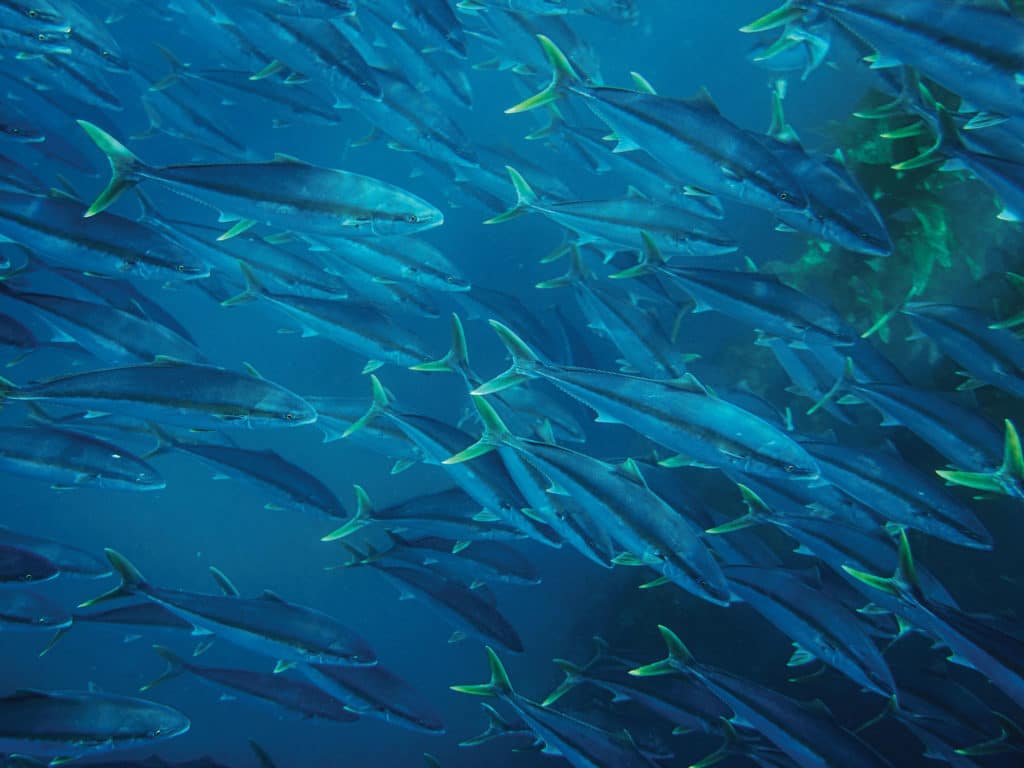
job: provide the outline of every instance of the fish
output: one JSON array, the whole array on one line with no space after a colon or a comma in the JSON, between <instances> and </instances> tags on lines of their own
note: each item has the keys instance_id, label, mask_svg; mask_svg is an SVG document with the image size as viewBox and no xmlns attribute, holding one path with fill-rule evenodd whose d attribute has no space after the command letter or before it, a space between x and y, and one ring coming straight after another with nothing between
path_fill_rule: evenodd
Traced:
<instances>
[{"instance_id":1,"label":"fish","mask_svg":"<svg viewBox=\"0 0 1024 768\"><path fill-rule=\"evenodd\" d=\"M699 529L669 506L648 488L636 468L622 471L584 454L554 445L513 436L485 399L475 397L474 401L484 425L484 434L478 442L446 460L448 464L469 461L504 446L518 453L550 482L549 493L571 496L578 501L593 525L602 530L639 564L646 565L692 594L718 605L729 604L729 592L720 569L700 539Z\"/></svg>"},{"instance_id":2,"label":"fish","mask_svg":"<svg viewBox=\"0 0 1024 768\"><path fill-rule=\"evenodd\" d=\"M895 697L897 689L891 672L863 622L830 599L825 592L810 585L785 570L761 568L754 566L728 565L723 570L730 587L736 594L809 654L834 668L859 685L884 697Z\"/></svg>"},{"instance_id":3,"label":"fish","mask_svg":"<svg viewBox=\"0 0 1024 768\"><path fill-rule=\"evenodd\" d=\"M189 730L191 723L185 715L170 707L141 699L104 693L67 691L19 690L0 699L0 751L52 757L57 764L92 754L133 748L181 736Z\"/></svg>"},{"instance_id":4,"label":"fish","mask_svg":"<svg viewBox=\"0 0 1024 768\"><path fill-rule=\"evenodd\" d=\"M235 222L225 235L237 235L259 222L300 233L366 235L396 235L421 231L443 224L443 216L440 211L414 195L382 181L350 172L310 165L291 157L279 156L276 160L262 163L177 165L157 168L146 165L112 136L88 121L79 121L79 125L107 156L111 166L111 181L84 213L86 219L105 210L126 190L147 179L157 181L220 210L223 220Z\"/></svg>"},{"instance_id":5,"label":"fish","mask_svg":"<svg viewBox=\"0 0 1024 768\"><path fill-rule=\"evenodd\" d=\"M666 448L714 466L731 467L750 473L810 479L818 477L818 466L805 450L783 432L740 408L713 396L692 377L678 380L656 380L545 362L510 329L498 322L490 322L513 357L512 365L506 372L476 388L472 395L488 395L535 378L544 379L598 412L598 421L624 424Z\"/></svg>"},{"instance_id":6,"label":"fish","mask_svg":"<svg viewBox=\"0 0 1024 768\"><path fill-rule=\"evenodd\" d=\"M1011 332L1005 329L991 327L992 321L979 311L970 307L928 302L909 302L901 306L900 311L908 315L918 331L933 342L937 347L963 367L970 379L990 384L1018 397L1024 396L1024 344Z\"/></svg>"},{"instance_id":7,"label":"fish","mask_svg":"<svg viewBox=\"0 0 1024 768\"><path fill-rule=\"evenodd\" d=\"M896 610L909 624L918 628L946 645L962 665L975 669L1017 704L1024 699L1024 675L1021 668L1021 639L1006 633L993 623L928 597L921 587L907 535L901 531L899 538L899 562L894 576L886 577L858 570L850 566L842 566L849 575L876 590L897 599Z\"/></svg>"},{"instance_id":8,"label":"fish","mask_svg":"<svg viewBox=\"0 0 1024 768\"><path fill-rule=\"evenodd\" d=\"M59 567L51 561L32 551L0 543L0 584L31 584L49 581L57 577L60 572Z\"/></svg>"},{"instance_id":9,"label":"fish","mask_svg":"<svg viewBox=\"0 0 1024 768\"><path fill-rule=\"evenodd\" d=\"M676 266L668 262L653 239L645 232L643 253L637 265L611 275L612 279L631 278L653 273L663 276L692 296L696 304L694 312L718 311L752 327L768 338L781 338L792 344L809 348L845 346L853 345L859 335L829 305L788 285L776 276L759 272L718 270L704 267Z\"/></svg>"},{"instance_id":10,"label":"fish","mask_svg":"<svg viewBox=\"0 0 1024 768\"><path fill-rule=\"evenodd\" d=\"M104 559L85 550L56 541L16 531L6 526L0 526L0 544L29 551L52 562L64 577L88 578L92 579L105 577L110 574L109 566Z\"/></svg>"},{"instance_id":11,"label":"fish","mask_svg":"<svg viewBox=\"0 0 1024 768\"><path fill-rule=\"evenodd\" d=\"M122 581L119 586L78 606L84 608L111 600L132 596L141 596L165 608L204 632L222 637L227 641L279 660L286 666L290 663L315 662L331 664L373 665L376 661L376 655L368 643L352 630L322 612L287 602L273 592L266 592L259 598L241 598L231 586L223 596L194 593L157 587L149 584L131 562L114 550L106 549L105 554ZM220 579L222 589L231 583Z\"/></svg>"},{"instance_id":12,"label":"fish","mask_svg":"<svg viewBox=\"0 0 1024 768\"><path fill-rule=\"evenodd\" d=\"M407 559L410 563L437 570L471 585L484 581L526 585L540 584L542 579L535 567L526 556L510 545L494 541L466 542L434 536L422 536L415 538L407 538L388 530L388 536L394 545L388 552L389 556Z\"/></svg>"},{"instance_id":13,"label":"fish","mask_svg":"<svg viewBox=\"0 0 1024 768\"><path fill-rule=\"evenodd\" d=\"M594 657L581 667L562 658L553 660L566 676L563 682L542 702L542 706L550 706L570 691L582 685L596 686L620 698L635 702L648 711L674 726L674 734L693 731L714 732L723 718L729 718L732 714L728 706L705 688L685 679L665 678L660 680L631 677L627 672L638 665L632 660L610 655L608 647L602 639L594 637L597 651Z\"/></svg>"},{"instance_id":14,"label":"fish","mask_svg":"<svg viewBox=\"0 0 1024 768\"><path fill-rule=\"evenodd\" d=\"M870 43L878 52L872 60L872 66L878 68L889 66L894 62L911 66L961 96L987 119L1024 114L1024 89L1019 76L1024 70L1024 48L1020 45L1024 24L1001 3L954 3L938 10L927 0L901 0L882 9L868 0L795 0L745 26L744 31L757 31L777 26L813 10L822 12ZM981 38L986 40L984 47L976 44Z\"/></svg>"},{"instance_id":15,"label":"fish","mask_svg":"<svg viewBox=\"0 0 1024 768\"><path fill-rule=\"evenodd\" d=\"M51 600L33 591L13 590L1 589L0 594L0 632L35 632L64 629L71 626L72 618L69 612Z\"/></svg>"},{"instance_id":16,"label":"fish","mask_svg":"<svg viewBox=\"0 0 1024 768\"><path fill-rule=\"evenodd\" d=\"M369 566L383 575L399 589L403 596L418 597L424 605L444 620L469 635L498 644L511 652L522 652L524 648L518 632L492 602L480 596L480 590L473 590L432 570L411 567L407 564L392 558L388 552L378 553L371 547L365 555L349 545L343 545L356 557L344 567Z\"/></svg>"},{"instance_id":17,"label":"fish","mask_svg":"<svg viewBox=\"0 0 1024 768\"><path fill-rule=\"evenodd\" d=\"M142 459L108 442L77 432L38 425L30 427L0 427L0 470L42 480L51 484L52 488L64 490L85 487L93 487L111 490L150 491L163 489L166 484L159 472Z\"/></svg>"},{"instance_id":18,"label":"fish","mask_svg":"<svg viewBox=\"0 0 1024 768\"><path fill-rule=\"evenodd\" d=\"M588 201L548 201L540 199L519 172L510 166L505 166L517 196L514 205L503 213L489 219L484 223L493 224L506 222L528 212L536 212L576 233L578 244L592 244L603 250L636 249L642 244L641 232L646 233L660 248L669 253L704 259L734 252L739 246L711 221L665 203L654 203L636 194L620 199Z\"/></svg>"},{"instance_id":19,"label":"fish","mask_svg":"<svg viewBox=\"0 0 1024 768\"><path fill-rule=\"evenodd\" d=\"M419 495L382 509L374 508L366 491L356 485L357 508L352 518L339 528L321 539L328 542L345 538L366 527L376 524L390 531L448 537L460 542L520 539L526 537L519 529L504 523L495 515L482 511L476 501L459 488L455 487L435 493Z\"/></svg>"},{"instance_id":20,"label":"fish","mask_svg":"<svg viewBox=\"0 0 1024 768\"><path fill-rule=\"evenodd\" d=\"M291 427L314 423L316 412L299 397L280 386L260 378L242 375L217 367L187 363L167 358L157 358L155 362L147 365L103 369L68 375L20 387L0 377L0 400L46 401L73 407L84 407L93 413L114 413L188 427Z\"/></svg>"},{"instance_id":21,"label":"fish","mask_svg":"<svg viewBox=\"0 0 1024 768\"><path fill-rule=\"evenodd\" d=\"M95 220L83 219L84 205L75 200L60 196L49 196L0 191L0 235L43 255L47 262L79 271L116 277L127 275L156 280L192 280L209 276L209 268L185 249L146 226L114 214Z\"/></svg>"},{"instance_id":22,"label":"fish","mask_svg":"<svg viewBox=\"0 0 1024 768\"><path fill-rule=\"evenodd\" d=\"M441 421L422 415L398 411L378 378L371 373L373 400L369 410L346 431L346 436L355 432L377 419L384 419L394 424L433 462L439 464L456 484L485 510L526 535L556 549L561 544L544 526L523 512L528 506L520 491L498 458L489 456L469 467L444 463L447 458L471 441L466 433Z\"/></svg>"},{"instance_id":23,"label":"fish","mask_svg":"<svg viewBox=\"0 0 1024 768\"><path fill-rule=\"evenodd\" d=\"M495 652L487 645L486 651L491 671L490 682L478 685L454 685L451 690L472 695L497 697L508 704L544 744L546 750L555 751L572 765L581 768L599 768L652 766L657 765L643 755L627 731L622 734L611 734L582 721L542 706L515 692L503 665Z\"/></svg>"},{"instance_id":24,"label":"fish","mask_svg":"<svg viewBox=\"0 0 1024 768\"><path fill-rule=\"evenodd\" d=\"M362 301L308 298L269 292L248 266L239 262L247 284L243 292L222 302L222 306L234 306L261 298L292 318L301 326L303 337L320 336L367 358L372 371L385 362L403 366L410 366L425 361L428 357L418 336L403 325L396 323L384 309L374 304Z\"/></svg>"},{"instance_id":25,"label":"fish","mask_svg":"<svg viewBox=\"0 0 1024 768\"><path fill-rule=\"evenodd\" d=\"M798 181L774 154L753 137L723 116L705 90L690 100L669 98L651 92L649 86L634 90L586 85L567 58L547 36L537 35L552 70L551 83L536 95L506 110L510 113L519 113L550 104L568 93L580 97L595 114L614 131L618 152L643 150L660 162L668 172L705 191L770 211L789 210L799 212L808 206Z\"/></svg>"},{"instance_id":26,"label":"fish","mask_svg":"<svg viewBox=\"0 0 1024 768\"><path fill-rule=\"evenodd\" d=\"M320 517L345 518L349 515L333 492L319 479L299 466L290 462L273 450L255 450L226 445L216 445L177 439L154 425L150 428L159 440L159 446L148 454L149 458L159 453L173 451L194 457L215 469L218 477L230 478L234 477L268 495L265 507L276 511L293 510Z\"/></svg>"},{"instance_id":27,"label":"fish","mask_svg":"<svg viewBox=\"0 0 1024 768\"><path fill-rule=\"evenodd\" d=\"M206 359L194 343L152 320L106 305L58 295L8 289L6 284L0 282L0 294L27 305L100 360L115 364L134 362L148 362L161 355L189 362L202 363Z\"/></svg>"},{"instance_id":28,"label":"fish","mask_svg":"<svg viewBox=\"0 0 1024 768\"><path fill-rule=\"evenodd\" d=\"M432 734L442 734L446 731L444 723L429 700L408 682L380 664L370 667L347 667L312 664L299 666L298 671L305 675L307 679L336 699L345 702L346 708L362 717L372 717L417 732Z\"/></svg>"},{"instance_id":29,"label":"fish","mask_svg":"<svg viewBox=\"0 0 1024 768\"><path fill-rule=\"evenodd\" d=\"M890 762L881 756L855 735L835 723L830 714L817 709L801 707L799 703L773 690L721 670L697 663L679 638L665 626L658 626L668 648L666 659L631 670L630 674L640 677L665 674L681 674L689 676L705 685L734 711L734 715L753 727L800 766L808 768L833 768L861 766L891 766Z\"/></svg>"},{"instance_id":30,"label":"fish","mask_svg":"<svg viewBox=\"0 0 1024 768\"><path fill-rule=\"evenodd\" d=\"M822 477L873 510L882 518L962 546L985 550L993 546L992 536L971 509L948 494L926 474L918 471L893 451L881 450L867 451L841 445L815 441L804 441L804 445L817 460L822 471Z\"/></svg>"},{"instance_id":31,"label":"fish","mask_svg":"<svg viewBox=\"0 0 1024 768\"><path fill-rule=\"evenodd\" d=\"M343 702L329 695L317 686L293 675L229 668L211 667L190 662L161 645L154 645L153 650L167 662L167 669L158 677L141 687L140 692L147 692L156 686L187 672L222 690L226 689L238 692L260 703L269 704L275 712L281 715L339 723L350 723L359 719L359 715L349 710Z\"/></svg>"}]
</instances>

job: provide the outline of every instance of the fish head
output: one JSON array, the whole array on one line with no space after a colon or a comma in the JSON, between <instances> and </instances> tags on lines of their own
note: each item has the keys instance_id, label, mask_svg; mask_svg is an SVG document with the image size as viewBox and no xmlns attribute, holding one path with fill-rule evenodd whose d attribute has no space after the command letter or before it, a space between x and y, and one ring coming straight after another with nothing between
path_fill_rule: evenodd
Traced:
<instances>
[{"instance_id":1,"label":"fish head","mask_svg":"<svg viewBox=\"0 0 1024 768\"><path fill-rule=\"evenodd\" d=\"M35 130L27 125L4 122L0 122L0 135L3 139L23 143L37 143L45 140L45 134Z\"/></svg>"},{"instance_id":2,"label":"fish head","mask_svg":"<svg viewBox=\"0 0 1024 768\"><path fill-rule=\"evenodd\" d=\"M124 702L129 705L121 708L116 730L109 734L113 746L127 746L131 744L139 744L168 739L182 735L190 729L190 720L182 713L174 708L140 699L130 700Z\"/></svg>"},{"instance_id":3,"label":"fish head","mask_svg":"<svg viewBox=\"0 0 1024 768\"><path fill-rule=\"evenodd\" d=\"M133 480L133 484L137 489L144 490L158 490L165 487L166 483L162 477L153 468L145 467L138 470L134 475Z\"/></svg>"},{"instance_id":4,"label":"fish head","mask_svg":"<svg viewBox=\"0 0 1024 768\"><path fill-rule=\"evenodd\" d=\"M392 197L391 204L371 212L369 218L369 229L374 235L387 236L408 235L439 226L444 222L444 216L440 210L423 200L409 193L402 193L399 200Z\"/></svg>"},{"instance_id":5,"label":"fish head","mask_svg":"<svg viewBox=\"0 0 1024 768\"><path fill-rule=\"evenodd\" d=\"M289 427L306 425L315 422L317 418L317 412L311 405L297 395L281 388L274 388L267 392L254 407L252 412L253 416L259 415L259 420L273 426Z\"/></svg>"},{"instance_id":6,"label":"fish head","mask_svg":"<svg viewBox=\"0 0 1024 768\"><path fill-rule=\"evenodd\" d=\"M53 31L68 28L68 19L48 0L28 0L24 2L15 3L16 8L11 10L18 10L24 17L25 22L31 24L36 28L44 28Z\"/></svg>"},{"instance_id":7,"label":"fish head","mask_svg":"<svg viewBox=\"0 0 1024 768\"><path fill-rule=\"evenodd\" d=\"M99 55L102 60L104 69L112 73L119 74L130 74L132 71L132 67L123 57L119 51L113 50L111 48L101 47L99 51Z\"/></svg>"},{"instance_id":8,"label":"fish head","mask_svg":"<svg viewBox=\"0 0 1024 768\"><path fill-rule=\"evenodd\" d=\"M138 258L131 254L124 256L119 267L121 272L138 275L141 279L154 280L172 280L176 281L206 278L211 274L209 265L196 260L184 249L173 247L162 253L158 253L154 250L147 251L144 258Z\"/></svg>"},{"instance_id":9,"label":"fish head","mask_svg":"<svg viewBox=\"0 0 1024 768\"><path fill-rule=\"evenodd\" d=\"M337 635L329 644L324 654L326 663L336 663L341 662L347 665L356 666L372 666L377 664L378 659L375 651L365 639L353 632L342 627L338 627Z\"/></svg>"},{"instance_id":10,"label":"fish head","mask_svg":"<svg viewBox=\"0 0 1024 768\"><path fill-rule=\"evenodd\" d=\"M809 455L802 457L792 457L787 461L783 461L779 466L782 475L787 478L794 480L804 480L809 481L817 479L820 475L820 470L815 461Z\"/></svg>"}]
</instances>

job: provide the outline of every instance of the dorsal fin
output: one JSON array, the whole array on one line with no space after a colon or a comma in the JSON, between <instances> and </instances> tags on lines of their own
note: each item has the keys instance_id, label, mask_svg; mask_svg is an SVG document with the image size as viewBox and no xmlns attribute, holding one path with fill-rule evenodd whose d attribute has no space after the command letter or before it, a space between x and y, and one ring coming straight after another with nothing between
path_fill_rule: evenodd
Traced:
<instances>
[{"instance_id":1,"label":"dorsal fin","mask_svg":"<svg viewBox=\"0 0 1024 768\"><path fill-rule=\"evenodd\" d=\"M214 566L210 566L209 571L224 595L231 597L239 597L240 593L231 580L218 568Z\"/></svg>"},{"instance_id":2,"label":"dorsal fin","mask_svg":"<svg viewBox=\"0 0 1024 768\"><path fill-rule=\"evenodd\" d=\"M151 364L157 366L187 366L191 364L181 359L165 355L156 355Z\"/></svg>"},{"instance_id":3,"label":"dorsal fin","mask_svg":"<svg viewBox=\"0 0 1024 768\"><path fill-rule=\"evenodd\" d=\"M271 590L264 590L260 597L260 599L287 605L287 601L275 592Z\"/></svg>"},{"instance_id":4,"label":"dorsal fin","mask_svg":"<svg viewBox=\"0 0 1024 768\"><path fill-rule=\"evenodd\" d=\"M275 163L287 164L308 165L306 162L294 156L283 153L275 153L272 162Z\"/></svg>"},{"instance_id":5,"label":"dorsal fin","mask_svg":"<svg viewBox=\"0 0 1024 768\"><path fill-rule=\"evenodd\" d=\"M716 114L720 114L720 110L706 87L702 86L695 95L688 102L691 106L695 106L704 109L708 110Z\"/></svg>"}]
</instances>

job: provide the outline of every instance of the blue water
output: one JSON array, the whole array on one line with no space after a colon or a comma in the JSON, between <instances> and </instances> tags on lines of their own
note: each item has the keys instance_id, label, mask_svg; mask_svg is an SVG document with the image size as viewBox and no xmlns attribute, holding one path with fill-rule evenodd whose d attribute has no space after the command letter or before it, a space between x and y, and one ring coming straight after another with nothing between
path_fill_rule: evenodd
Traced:
<instances>
[{"instance_id":1,"label":"blue water","mask_svg":"<svg viewBox=\"0 0 1024 768\"><path fill-rule=\"evenodd\" d=\"M270 588L293 602L323 610L356 629L374 645L380 660L430 700L447 725L445 735L418 734L368 717L347 726L289 720L244 701L221 701L217 690L190 675L175 679L147 695L187 713L193 725L184 737L125 754L125 759L155 753L172 762L208 755L228 765L255 765L245 740L256 739L281 766L419 766L428 751L446 767L556 765L559 758L512 750L502 739L470 750L457 744L486 727L477 699L450 692L449 685L486 680L486 663L480 641L448 642L453 630L416 600L400 600L398 592L370 567L325 571L348 557L338 546L318 542L332 522L266 508L259 492L237 481L213 481L209 467L173 452L152 460L168 483L160 492L132 493L94 489L56 490L13 474L0 478L0 524L96 552L108 546L127 554L153 584L213 593L208 565L222 569L247 596ZM544 576L540 586L494 585L497 603L524 640L525 654L503 654L516 690L539 701L562 679L551 658L586 659L593 634L649 662L664 655L655 625L674 627L699 658L802 699L823 698L839 722L852 728L885 706L831 671L804 684L786 683L789 640L745 606L715 608L672 586L641 592L635 586L654 577L633 568L598 569L567 547L557 550L517 541ZM273 104L224 105L212 89L192 105L247 147L245 161L289 153L311 163L362 173L399 185L443 209L445 225L417 236L441 249L475 287L501 289L546 326L554 326L556 304L587 342L596 365L614 371L617 351L588 327L568 291L536 291L534 283L563 273L564 265L537 263L563 238L558 226L534 214L494 227L481 222L496 212L466 201L414 153L392 151L382 141L354 147L370 126L352 110L337 110L337 126L273 125ZM630 70L641 73L663 94L685 97L706 86L730 121L760 133L769 123L771 73L746 60L752 41L737 28L775 7L772 1L674 3L639 0L635 25L576 15L567 21L596 54L605 83L627 84ZM215 25L164 23L128 4L124 17L107 25L134 71L131 75L103 73L125 108L79 114L69 105L65 134L96 172L83 175L47 156L42 145L0 144L49 186L65 176L84 199L91 199L107 181L106 161L72 123L83 116L111 131L152 165L212 158L186 141L163 135L132 141L148 124L138 99L167 69L153 42L159 42L196 69L218 67ZM280 332L288 320L261 301L225 310L189 284L135 283L186 327L213 364L238 371L249 362L269 379L302 394L371 397L363 359L321 339ZM165 631L86 625L75 629L41 659L45 633L0 633L0 689L86 689L132 694L163 668L149 646L156 641L186 652L194 641ZM1005 498L972 503L970 491L952 492L982 518L997 544L992 552L976 552L915 535L914 549L968 610L1015 617L1020 602L1019 504ZM998 297L1005 315L1019 304L997 273L1019 261L1021 229L974 210L985 187L967 181L940 197L956 235L952 266L938 267L926 298L986 308ZM379 507L450 486L437 466L419 465L393 476L389 460L344 441L325 443L311 427L234 433L245 448L271 448L324 481L351 512L353 483L363 486ZM623 192L617 178L593 176L571 155L521 137L538 124L536 118L502 114L524 95L511 73L468 69L474 106L452 115L471 141L516 149L570 186L583 200L611 197ZM874 80L849 49L839 44L805 83L791 73L786 115L809 149L831 150L859 129L851 115ZM719 386L746 382L781 408L807 409L811 401L794 400L771 356L754 346L751 331L721 315L704 313L683 320L678 347L702 356L693 370ZM807 247L803 235L775 232L770 214L726 202L728 232L758 265L796 265ZM456 423L468 404L455 376L425 376L388 365L377 372L405 409ZM833 271L818 270L801 287L855 314L861 330L878 316L857 298L849 274L873 275L892 304L908 283L895 274L865 270L862 257L835 249ZM919 342L903 342L905 324L880 349L913 380L954 387L953 366ZM588 410L571 404L588 431L584 452L610 460L647 453L650 443L623 427L591 423ZM50 346L2 373L18 383L102 366L86 356ZM657 731L677 757L666 765L689 765L719 746L718 735L667 736L669 729L638 709L622 713L620 726ZM482 318L465 320L474 369L486 377L504 370L506 356ZM891 721L865 733L869 742L900 766L927 764L914 740ZM731 519L744 511L730 484L698 470L683 470L678 479ZM393 311L395 320L415 328L439 357L447 348L451 297L434 294L441 316L424 320ZM61 579L35 588L68 607L108 587L108 583ZM216 215L152 186L161 215L216 224ZM217 641L201 663L267 669L267 662ZM1021 415L1019 401L981 390L977 406L995 422ZM906 460L929 472L942 461L907 432L894 437ZM919 635L900 642L887 658L893 668L916 665L929 646ZM955 668L952 673L1000 711L1014 711L978 674ZM913 220L907 204L880 192L880 206L898 222ZM25 423L24 406L8 402L0 413L4 427ZM100 22L114 3L80 0L81 9ZM968 248L990 276L976 282L962 254ZM15 76L26 63L4 50L0 66ZM763 538L781 554L793 545L771 530ZM979 758L978 765L1016 765L1013 755ZM138 206L128 194L113 210L134 217ZM491 55L471 42L469 63ZM864 443L881 433L865 425ZM524 79L533 91L544 78ZM224 0L228 16L239 0Z\"/></svg>"}]
</instances>

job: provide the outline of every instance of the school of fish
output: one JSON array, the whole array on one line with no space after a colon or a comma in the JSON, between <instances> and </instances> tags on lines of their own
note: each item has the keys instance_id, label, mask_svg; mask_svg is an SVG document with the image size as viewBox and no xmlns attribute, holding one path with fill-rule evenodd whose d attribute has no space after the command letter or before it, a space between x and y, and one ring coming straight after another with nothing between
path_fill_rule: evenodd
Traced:
<instances>
[{"instance_id":1,"label":"school of fish","mask_svg":"<svg viewBox=\"0 0 1024 768\"><path fill-rule=\"evenodd\" d=\"M358 616L292 601L269 583L245 592L215 565L205 591L145 576L152 545L92 551L76 546L89 517L69 516L54 530L19 530L0 507L0 632L36 633L44 660L68 633L132 632L153 647L152 681L138 689L0 687L0 757L6 765L219 766L213 759L165 760L163 741L186 741L193 715L158 698L182 674L207 682L241 712L255 701L288 718L297 744L312 719L338 732L338 766L346 766L344 737L368 718L458 744L467 762L515 765L870 768L946 763L954 768L1024 765L1024 634L1019 576L1011 575L1024 501L1024 346L1016 330L1024 324L1024 3L1007 0L788 0L730 33L753 42L745 69L750 90L766 103L766 132L720 109L707 89L680 95L668 75L603 79L599 56L640 56L656 0L0 0L0 386L0 470L4 487L71 510L85 487L146 499L176 484L170 458L207 468L282 520L313 521L338 565L302 577L335 584L357 568L425 606L443 631L411 631L419 645L445 639L490 679L439 690L398 674ZM588 661L554 660L566 679L551 692L513 687L506 665L545 667L501 603L559 579L550 557L586 572L590 591L625 582L644 606L645 633L608 626ZM330 476L252 437L283 429L323 435L317 450L366 452L391 473L380 488L341 467ZM845 94L842 129L801 114L802 142L785 110L831 68L866 84ZM261 333L269 317L296 364L235 363L207 338ZM791 643L791 656L750 666L692 627L711 623L724 638ZM485 251L500 241L544 278L522 291L487 269ZM441 718L454 692L480 696L485 732ZM949 233L965 221L993 234L992 257ZM324 360L355 362L348 375L317 381L302 372ZM507 354L506 368L471 365L468 341ZM84 580L77 605L47 596L52 580ZM403 493L403 473L420 466L438 491ZM712 67L682 46L664 53L673 68ZM309 765L273 754L252 741L252 765ZM624 49L603 51L586 37L601 28ZM313 132L339 138L322 165ZM439 386L461 405L454 412L432 396ZM246 137L258 121L269 142L254 147ZM482 98L503 105L482 118L477 111ZM452 765L426 752L420 765Z\"/></svg>"}]
</instances>

